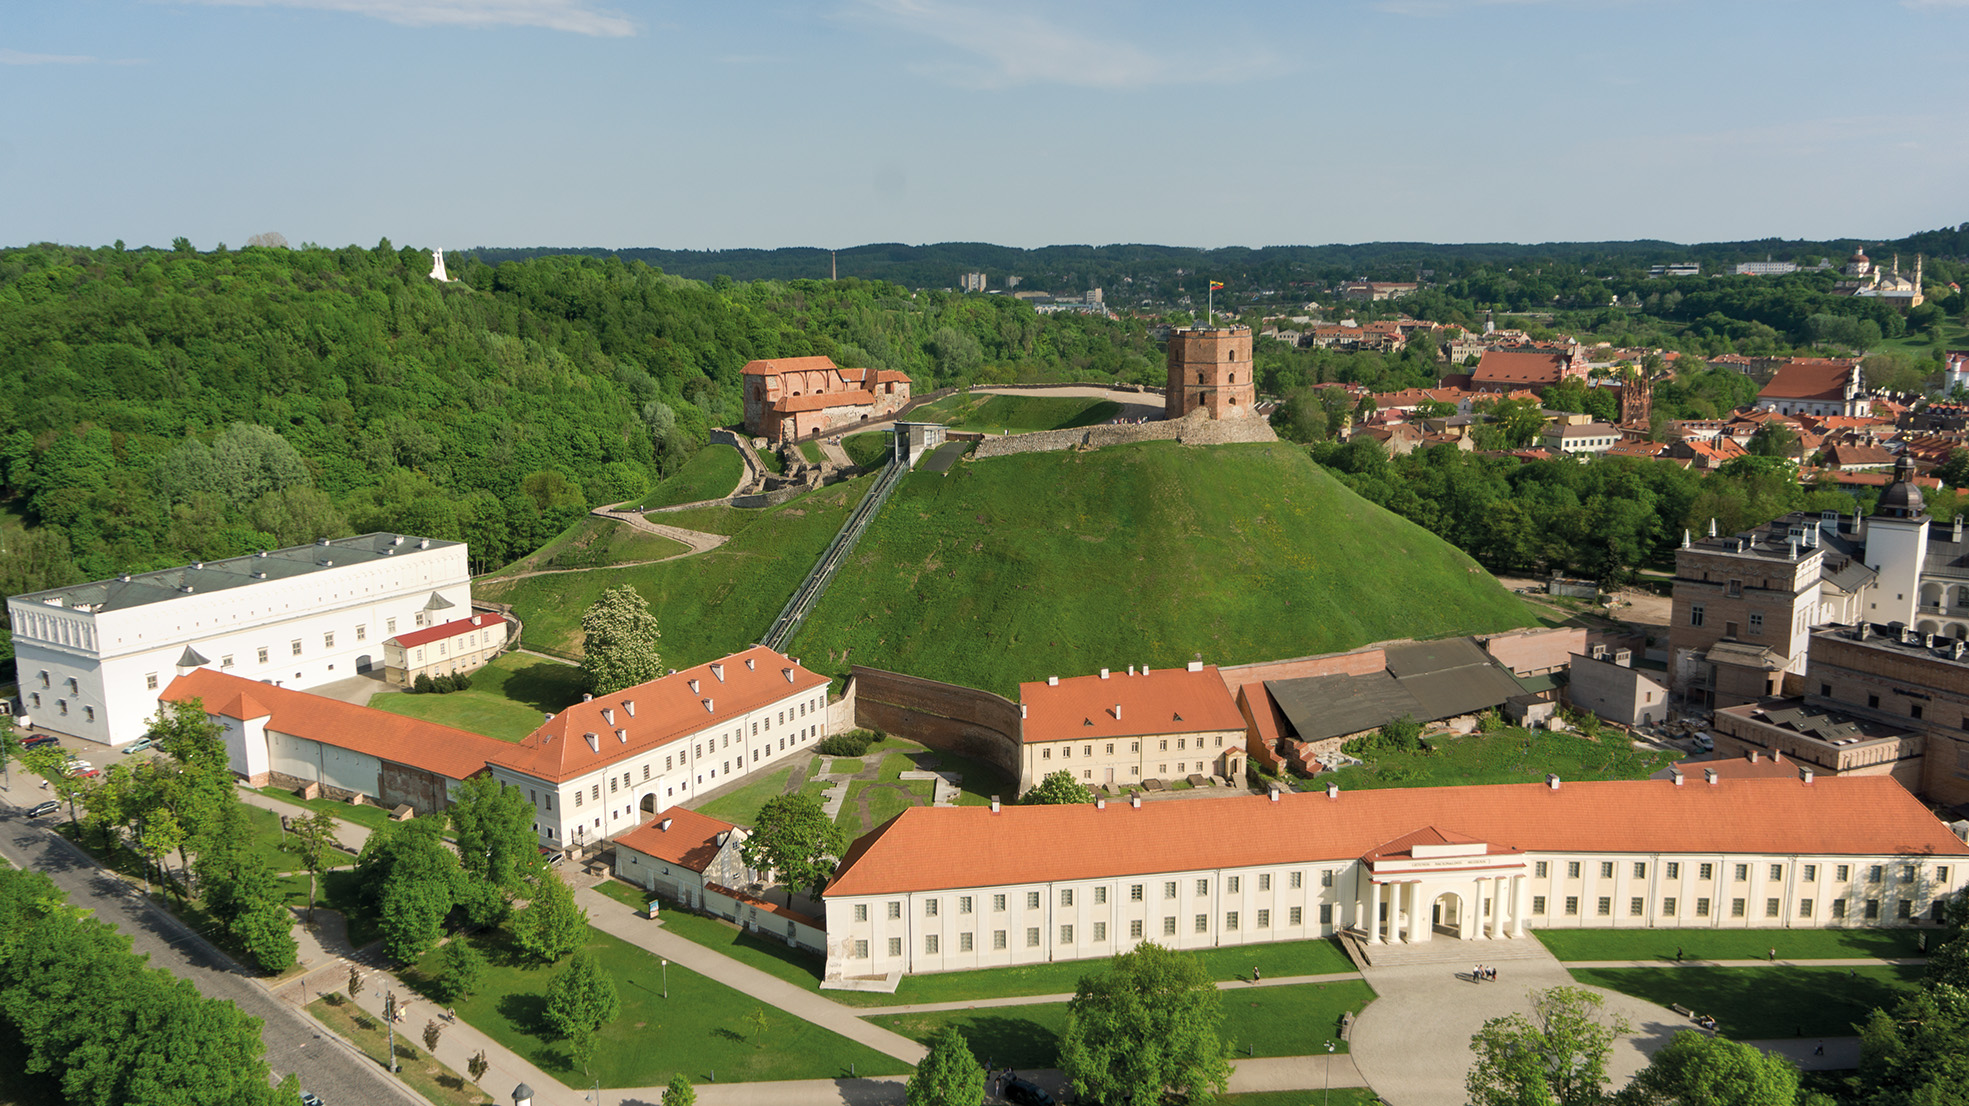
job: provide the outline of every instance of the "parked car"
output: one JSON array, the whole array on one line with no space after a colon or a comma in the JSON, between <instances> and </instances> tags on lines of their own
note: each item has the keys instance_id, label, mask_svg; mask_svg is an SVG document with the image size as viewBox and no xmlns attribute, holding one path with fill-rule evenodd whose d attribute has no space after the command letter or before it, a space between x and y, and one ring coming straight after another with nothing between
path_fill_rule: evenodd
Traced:
<instances>
[{"instance_id":1,"label":"parked car","mask_svg":"<svg viewBox=\"0 0 1969 1106\"><path fill-rule=\"evenodd\" d=\"M1009 1102L1027 1106L1055 1106L1055 1099L1039 1086L1023 1078L1015 1077L1006 1083L1002 1096Z\"/></svg>"},{"instance_id":2,"label":"parked car","mask_svg":"<svg viewBox=\"0 0 1969 1106\"><path fill-rule=\"evenodd\" d=\"M30 818L39 818L55 813L59 808L59 804L53 800L46 800L28 809L26 816Z\"/></svg>"},{"instance_id":3,"label":"parked car","mask_svg":"<svg viewBox=\"0 0 1969 1106\"><path fill-rule=\"evenodd\" d=\"M563 851L540 846L541 861L548 866L557 866L565 861L567 854Z\"/></svg>"},{"instance_id":4,"label":"parked car","mask_svg":"<svg viewBox=\"0 0 1969 1106\"><path fill-rule=\"evenodd\" d=\"M142 752L152 748L155 743L151 737L143 737L125 747L122 752L126 755Z\"/></svg>"},{"instance_id":5,"label":"parked car","mask_svg":"<svg viewBox=\"0 0 1969 1106\"><path fill-rule=\"evenodd\" d=\"M29 749L58 744L59 740L55 735L42 733L28 735L21 743L23 748Z\"/></svg>"},{"instance_id":6,"label":"parked car","mask_svg":"<svg viewBox=\"0 0 1969 1106\"><path fill-rule=\"evenodd\" d=\"M1714 750L1714 741L1712 736L1704 731L1695 735L1693 742L1695 749L1700 752L1709 752Z\"/></svg>"},{"instance_id":7,"label":"parked car","mask_svg":"<svg viewBox=\"0 0 1969 1106\"><path fill-rule=\"evenodd\" d=\"M325 1101L318 1095L312 1092L303 1092L300 1098L301 1106L325 1106Z\"/></svg>"}]
</instances>

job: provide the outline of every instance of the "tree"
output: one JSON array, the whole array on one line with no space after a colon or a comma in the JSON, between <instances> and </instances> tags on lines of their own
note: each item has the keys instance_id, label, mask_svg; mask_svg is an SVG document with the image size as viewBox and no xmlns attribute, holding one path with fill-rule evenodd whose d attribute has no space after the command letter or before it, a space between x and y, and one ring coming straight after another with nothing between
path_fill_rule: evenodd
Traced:
<instances>
[{"instance_id":1,"label":"tree","mask_svg":"<svg viewBox=\"0 0 1969 1106\"><path fill-rule=\"evenodd\" d=\"M752 832L739 846L745 865L757 871L771 870L789 890L789 903L792 888L805 888L817 894L825 885L847 843L845 831L826 814L818 797L802 793L773 796L761 807Z\"/></svg>"},{"instance_id":2,"label":"tree","mask_svg":"<svg viewBox=\"0 0 1969 1106\"><path fill-rule=\"evenodd\" d=\"M1867 1090L1867 1106L1964 1106L1969 1103L1969 1054L1961 1045L1969 1033L1969 992L1948 984L1932 984L1919 991L1904 994L1891 1009L1875 1009L1861 1028L1860 1085Z\"/></svg>"},{"instance_id":3,"label":"tree","mask_svg":"<svg viewBox=\"0 0 1969 1106\"><path fill-rule=\"evenodd\" d=\"M659 627L644 598L630 585L609 588L581 617L584 632L582 669L587 674L591 692L603 696L662 676L662 662L658 651Z\"/></svg>"},{"instance_id":4,"label":"tree","mask_svg":"<svg viewBox=\"0 0 1969 1106\"><path fill-rule=\"evenodd\" d=\"M476 925L491 925L501 921L508 901L525 887L527 879L540 871L542 866L533 821L533 808L520 789L503 785L488 773L467 779L456 789L447 816L456 834L461 866L467 877L491 893L466 895L468 918Z\"/></svg>"},{"instance_id":5,"label":"tree","mask_svg":"<svg viewBox=\"0 0 1969 1106\"><path fill-rule=\"evenodd\" d=\"M1969 933L1943 943L1929 954L1926 977L1929 983L1950 985L1969 994Z\"/></svg>"},{"instance_id":6,"label":"tree","mask_svg":"<svg viewBox=\"0 0 1969 1106\"><path fill-rule=\"evenodd\" d=\"M1751 455L1791 460L1797 457L1799 450L1798 435L1786 424L1777 420L1769 420L1762 424L1752 435L1746 448Z\"/></svg>"},{"instance_id":7,"label":"tree","mask_svg":"<svg viewBox=\"0 0 1969 1106\"><path fill-rule=\"evenodd\" d=\"M1228 1046L1220 1037L1221 1013L1219 993L1195 958L1150 942L1112 959L1108 972L1083 977L1070 1004L1060 1050L1061 1066L1081 1096L1101 1102L1150 1106L1172 1093L1190 1103L1207 1103L1226 1090L1229 1075Z\"/></svg>"},{"instance_id":8,"label":"tree","mask_svg":"<svg viewBox=\"0 0 1969 1106\"><path fill-rule=\"evenodd\" d=\"M1969 450L1959 448L1951 451L1946 461L1934 470L1933 474L1950 488L1961 488L1969 486Z\"/></svg>"},{"instance_id":9,"label":"tree","mask_svg":"<svg viewBox=\"0 0 1969 1106\"><path fill-rule=\"evenodd\" d=\"M364 975L355 964L351 963L348 970L346 993L351 1001L357 999L364 989Z\"/></svg>"},{"instance_id":10,"label":"tree","mask_svg":"<svg viewBox=\"0 0 1969 1106\"><path fill-rule=\"evenodd\" d=\"M467 1062L468 1073L474 1082L482 1080L489 1067L489 1062L482 1049L472 1055Z\"/></svg>"},{"instance_id":11,"label":"tree","mask_svg":"<svg viewBox=\"0 0 1969 1106\"><path fill-rule=\"evenodd\" d=\"M457 903L461 876L457 855L440 837L440 824L434 819L421 818L387 824L370 836L357 860L356 871L362 893L375 912L388 954L403 963L413 962L439 943L445 918Z\"/></svg>"},{"instance_id":12,"label":"tree","mask_svg":"<svg viewBox=\"0 0 1969 1106\"><path fill-rule=\"evenodd\" d=\"M620 1007L615 983L602 968L596 955L583 951L575 954L566 968L551 981L547 990L544 1017L549 1027L568 1041L575 1058L586 1073L595 1045L595 1037L600 1028L618 1016Z\"/></svg>"},{"instance_id":13,"label":"tree","mask_svg":"<svg viewBox=\"0 0 1969 1106\"><path fill-rule=\"evenodd\" d=\"M21 739L16 731L10 711L0 714L0 772L5 772L6 786L11 790L11 765L22 758L24 751Z\"/></svg>"},{"instance_id":14,"label":"tree","mask_svg":"<svg viewBox=\"0 0 1969 1106\"><path fill-rule=\"evenodd\" d=\"M1049 774L1037 785L1028 791L1019 800L1022 805L1062 805L1093 802L1095 797L1092 790L1075 779L1070 770L1060 770Z\"/></svg>"},{"instance_id":15,"label":"tree","mask_svg":"<svg viewBox=\"0 0 1969 1106\"><path fill-rule=\"evenodd\" d=\"M434 1053L442 1033L442 1025L435 1019L428 1019L422 1033L422 1038L428 1051Z\"/></svg>"},{"instance_id":16,"label":"tree","mask_svg":"<svg viewBox=\"0 0 1969 1106\"><path fill-rule=\"evenodd\" d=\"M1620 1106L1793 1106L1798 1101L1799 1071L1785 1057L1740 1043L1690 1030L1681 1030L1613 1100Z\"/></svg>"},{"instance_id":17,"label":"tree","mask_svg":"<svg viewBox=\"0 0 1969 1106\"><path fill-rule=\"evenodd\" d=\"M459 936L446 943L440 951L437 971L434 979L438 997L448 1003L454 1003L470 994L475 988L483 972L486 962L485 957L467 938Z\"/></svg>"},{"instance_id":18,"label":"tree","mask_svg":"<svg viewBox=\"0 0 1969 1106\"><path fill-rule=\"evenodd\" d=\"M696 1106L696 1098L695 1091L687 1076L680 1072L672 1076L663 1093L662 1106Z\"/></svg>"},{"instance_id":19,"label":"tree","mask_svg":"<svg viewBox=\"0 0 1969 1106\"><path fill-rule=\"evenodd\" d=\"M1603 1101L1607 1061L1615 1038L1629 1029L1622 1018L1601 1019L1602 996L1582 988L1563 986L1532 993L1532 1016L1517 1014L1488 1020L1471 1041L1477 1058L1465 1081L1471 1106L1523 1106L1548 1103L1554 1106L1587 1106Z\"/></svg>"},{"instance_id":20,"label":"tree","mask_svg":"<svg viewBox=\"0 0 1969 1106\"><path fill-rule=\"evenodd\" d=\"M975 1106L984 1099L985 1072L962 1035L954 1026L947 1024L937 1030L928 1041L928 1052L906 1084L906 1106Z\"/></svg>"},{"instance_id":21,"label":"tree","mask_svg":"<svg viewBox=\"0 0 1969 1106\"><path fill-rule=\"evenodd\" d=\"M240 905L229 927L230 932L261 970L270 974L278 974L293 966L297 959L298 944L292 933L293 918L287 907L271 895L272 888L270 877L265 888L254 893Z\"/></svg>"},{"instance_id":22,"label":"tree","mask_svg":"<svg viewBox=\"0 0 1969 1106\"><path fill-rule=\"evenodd\" d=\"M310 876L308 907L308 924L313 925L319 873L327 867L329 855L336 850L336 820L325 811L318 811L310 815L291 819L289 827L301 861Z\"/></svg>"},{"instance_id":23,"label":"tree","mask_svg":"<svg viewBox=\"0 0 1969 1106\"><path fill-rule=\"evenodd\" d=\"M587 912L574 902L572 892L557 872L549 869L537 876L532 900L516 916L513 927L516 942L525 950L551 963L580 948L584 941L587 924Z\"/></svg>"}]
</instances>

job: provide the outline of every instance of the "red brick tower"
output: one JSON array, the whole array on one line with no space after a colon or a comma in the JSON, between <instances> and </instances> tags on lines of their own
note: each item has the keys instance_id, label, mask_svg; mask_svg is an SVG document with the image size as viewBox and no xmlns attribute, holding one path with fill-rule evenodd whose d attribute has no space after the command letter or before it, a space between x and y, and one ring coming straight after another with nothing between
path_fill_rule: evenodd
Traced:
<instances>
[{"instance_id":1,"label":"red brick tower","mask_svg":"<svg viewBox=\"0 0 1969 1106\"><path fill-rule=\"evenodd\" d=\"M1200 326L1173 330L1168 343L1165 418L1177 419L1202 406L1212 419L1242 418L1251 415L1255 400L1252 359L1253 337L1250 328L1241 326L1211 327Z\"/></svg>"}]
</instances>

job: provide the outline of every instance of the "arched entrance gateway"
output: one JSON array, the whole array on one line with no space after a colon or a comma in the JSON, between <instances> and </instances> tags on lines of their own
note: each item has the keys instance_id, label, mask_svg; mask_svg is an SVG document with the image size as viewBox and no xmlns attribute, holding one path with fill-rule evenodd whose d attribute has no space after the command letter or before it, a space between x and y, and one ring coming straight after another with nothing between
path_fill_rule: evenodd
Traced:
<instances>
[{"instance_id":1,"label":"arched entrance gateway","mask_svg":"<svg viewBox=\"0 0 1969 1106\"><path fill-rule=\"evenodd\" d=\"M1362 857L1358 887L1360 928L1369 943L1421 943L1438 933L1465 940L1524 938L1529 906L1528 866L1520 852L1431 826L1388 843Z\"/></svg>"}]
</instances>

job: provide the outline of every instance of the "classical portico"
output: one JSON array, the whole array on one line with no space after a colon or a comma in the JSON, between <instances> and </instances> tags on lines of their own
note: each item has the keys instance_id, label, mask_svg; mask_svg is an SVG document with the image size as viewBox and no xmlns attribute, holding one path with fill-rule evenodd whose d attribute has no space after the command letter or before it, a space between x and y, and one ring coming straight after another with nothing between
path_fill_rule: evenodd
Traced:
<instances>
[{"instance_id":1,"label":"classical portico","mask_svg":"<svg viewBox=\"0 0 1969 1106\"><path fill-rule=\"evenodd\" d=\"M1369 944L1426 942L1438 931L1469 941L1524 937L1529 905L1528 865L1519 851L1430 827L1394 840L1363 856L1359 868L1359 926Z\"/></svg>"}]
</instances>

